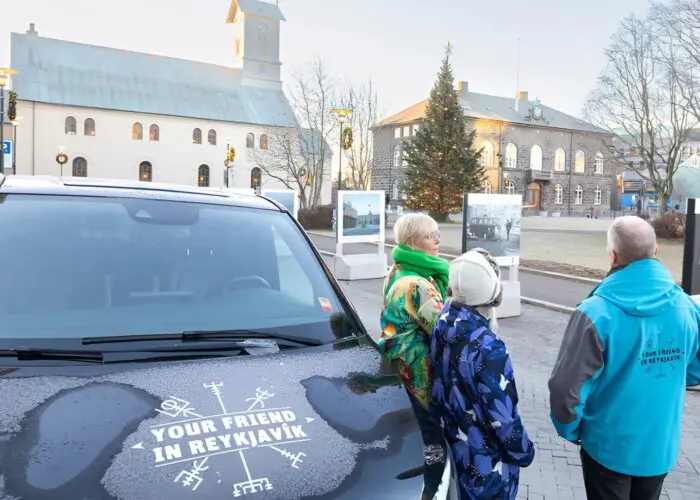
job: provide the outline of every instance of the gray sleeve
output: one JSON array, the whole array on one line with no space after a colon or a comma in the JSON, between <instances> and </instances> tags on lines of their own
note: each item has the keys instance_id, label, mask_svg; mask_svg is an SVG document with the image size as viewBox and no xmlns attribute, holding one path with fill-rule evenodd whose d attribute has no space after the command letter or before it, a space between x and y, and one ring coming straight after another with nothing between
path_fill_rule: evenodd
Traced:
<instances>
[{"instance_id":1,"label":"gray sleeve","mask_svg":"<svg viewBox=\"0 0 700 500\"><path fill-rule=\"evenodd\" d=\"M604 349L595 326L589 317L578 309L570 320L563 337L558 357L549 381L550 399L550 406L553 420L558 424L568 427L578 427L582 413L582 408L589 391L593 378L604 367Z\"/></svg>"}]
</instances>

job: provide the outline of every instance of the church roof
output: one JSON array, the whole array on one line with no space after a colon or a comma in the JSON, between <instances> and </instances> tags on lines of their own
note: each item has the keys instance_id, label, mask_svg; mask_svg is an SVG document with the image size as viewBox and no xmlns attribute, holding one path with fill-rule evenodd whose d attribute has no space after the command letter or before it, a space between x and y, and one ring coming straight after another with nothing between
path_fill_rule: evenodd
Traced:
<instances>
[{"instance_id":1,"label":"church roof","mask_svg":"<svg viewBox=\"0 0 700 500\"><path fill-rule=\"evenodd\" d=\"M227 22L232 23L237 14L238 10L246 14L250 14L261 17L283 21L285 20L283 15L277 4L274 4L258 0L232 0L232 2Z\"/></svg>"},{"instance_id":2,"label":"church roof","mask_svg":"<svg viewBox=\"0 0 700 500\"><path fill-rule=\"evenodd\" d=\"M519 110L515 111L514 98L509 98L465 91L459 91L460 100L465 116L475 119L481 119L536 126L607 134L608 132L588 122L566 114L550 107L540 104L543 111L543 121L535 121L530 119L530 109L534 103L526 101L519 102ZM379 122L374 126L378 127L410 123L424 118L428 100L426 99L417 104Z\"/></svg>"},{"instance_id":3,"label":"church roof","mask_svg":"<svg viewBox=\"0 0 700 500\"><path fill-rule=\"evenodd\" d=\"M13 77L12 85L20 100L60 105L85 107L271 126L288 126L296 124L294 113L283 91L241 85L240 69L40 37L34 33L23 34L11 33L11 66L20 72Z\"/></svg>"}]
</instances>

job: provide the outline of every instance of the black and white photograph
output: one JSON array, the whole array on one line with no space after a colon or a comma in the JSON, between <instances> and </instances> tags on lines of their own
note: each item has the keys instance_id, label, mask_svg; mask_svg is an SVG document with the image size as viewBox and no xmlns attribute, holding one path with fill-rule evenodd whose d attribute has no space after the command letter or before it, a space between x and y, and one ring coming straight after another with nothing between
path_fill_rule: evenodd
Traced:
<instances>
[{"instance_id":1,"label":"black and white photograph","mask_svg":"<svg viewBox=\"0 0 700 500\"><path fill-rule=\"evenodd\" d=\"M279 203L283 206L296 218L298 209L298 198L296 192L291 190L267 190L262 192L262 195Z\"/></svg>"},{"instance_id":2,"label":"black and white photograph","mask_svg":"<svg viewBox=\"0 0 700 500\"><path fill-rule=\"evenodd\" d=\"M522 195L512 195L475 193L468 196L467 232L468 242L468 249L482 248L488 251L495 257L518 257L520 253L520 244L522 205Z\"/></svg>"},{"instance_id":3,"label":"black and white photograph","mask_svg":"<svg viewBox=\"0 0 700 500\"><path fill-rule=\"evenodd\" d=\"M365 241L370 242L383 241L384 229L384 193L377 191L340 191L340 199L342 204L340 233L344 241L360 242Z\"/></svg>"}]
</instances>

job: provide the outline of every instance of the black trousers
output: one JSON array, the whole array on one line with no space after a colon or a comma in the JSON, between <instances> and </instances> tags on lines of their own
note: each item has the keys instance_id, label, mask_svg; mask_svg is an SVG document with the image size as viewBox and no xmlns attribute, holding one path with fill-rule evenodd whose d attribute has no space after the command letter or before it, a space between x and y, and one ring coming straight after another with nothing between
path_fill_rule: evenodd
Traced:
<instances>
[{"instance_id":1,"label":"black trousers","mask_svg":"<svg viewBox=\"0 0 700 500\"><path fill-rule=\"evenodd\" d=\"M666 475L648 477L630 476L612 471L599 464L581 448L581 455L586 492L588 500L659 500Z\"/></svg>"}]
</instances>

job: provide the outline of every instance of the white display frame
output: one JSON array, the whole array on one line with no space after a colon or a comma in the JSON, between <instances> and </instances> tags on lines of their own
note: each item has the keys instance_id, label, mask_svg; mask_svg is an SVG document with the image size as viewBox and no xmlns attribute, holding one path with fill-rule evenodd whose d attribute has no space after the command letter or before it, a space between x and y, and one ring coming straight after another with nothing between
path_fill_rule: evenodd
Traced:
<instances>
[{"instance_id":1,"label":"white display frame","mask_svg":"<svg viewBox=\"0 0 700 500\"><path fill-rule=\"evenodd\" d=\"M294 205L292 214L295 219L298 219L298 215L300 207L300 202L299 197L296 191L292 190L274 189L266 189L261 192L261 196L269 198L281 204L283 204L278 200L274 196L269 195L280 194L293 194Z\"/></svg>"},{"instance_id":2,"label":"white display frame","mask_svg":"<svg viewBox=\"0 0 700 500\"><path fill-rule=\"evenodd\" d=\"M491 193L489 194L481 192L482 193L469 193L467 201L467 209L477 205L515 205L521 208L519 216L521 229L522 227L522 208L523 196L520 194L507 194ZM516 268L514 273L517 280L517 268L520 263L520 258L521 248L518 248L518 255L500 256L493 256L494 260L498 263L500 267ZM468 250L478 247L478 244L471 240L468 244Z\"/></svg>"},{"instance_id":3,"label":"white display frame","mask_svg":"<svg viewBox=\"0 0 700 500\"><path fill-rule=\"evenodd\" d=\"M385 241L385 191L368 191L354 190L352 191L342 190L338 192L338 203L336 219L336 230L337 242L341 244L366 243L372 243L382 245L382 252ZM376 196L378 201L378 205L380 219L379 230L379 234L361 235L344 235L344 206L347 199L360 195L365 196Z\"/></svg>"}]
</instances>

